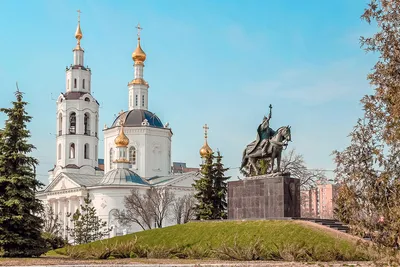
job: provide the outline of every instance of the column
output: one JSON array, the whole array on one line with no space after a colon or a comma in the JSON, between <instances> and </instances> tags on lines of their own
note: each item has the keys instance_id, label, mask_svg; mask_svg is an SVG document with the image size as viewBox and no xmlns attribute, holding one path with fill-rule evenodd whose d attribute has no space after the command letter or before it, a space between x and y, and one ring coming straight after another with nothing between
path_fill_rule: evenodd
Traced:
<instances>
[{"instance_id":1,"label":"column","mask_svg":"<svg viewBox=\"0 0 400 267\"><path fill-rule=\"evenodd\" d=\"M63 237L65 237L67 234L68 216L67 218L68 208L68 200L65 198L63 201L63 207L64 213L63 211L64 227L64 233Z\"/></svg>"}]
</instances>

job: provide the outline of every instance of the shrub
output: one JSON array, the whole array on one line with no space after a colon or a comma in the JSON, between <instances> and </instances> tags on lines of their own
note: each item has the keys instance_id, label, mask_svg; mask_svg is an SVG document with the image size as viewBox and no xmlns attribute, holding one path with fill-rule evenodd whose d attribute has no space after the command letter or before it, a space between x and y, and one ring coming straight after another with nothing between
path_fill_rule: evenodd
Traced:
<instances>
[{"instance_id":1,"label":"shrub","mask_svg":"<svg viewBox=\"0 0 400 267\"><path fill-rule=\"evenodd\" d=\"M42 232L42 237L46 243L46 247L50 249L56 249L61 248L65 246L66 242L63 238L54 234L46 232Z\"/></svg>"}]
</instances>

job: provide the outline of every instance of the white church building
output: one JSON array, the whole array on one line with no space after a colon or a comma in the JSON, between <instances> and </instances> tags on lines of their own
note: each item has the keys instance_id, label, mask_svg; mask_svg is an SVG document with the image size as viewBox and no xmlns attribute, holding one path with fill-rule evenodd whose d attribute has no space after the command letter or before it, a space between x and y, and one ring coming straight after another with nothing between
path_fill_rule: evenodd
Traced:
<instances>
[{"instance_id":1,"label":"white church building","mask_svg":"<svg viewBox=\"0 0 400 267\"><path fill-rule=\"evenodd\" d=\"M46 204L50 205L59 217L64 228L64 237L66 233L66 226L72 226L67 214L75 212L80 206L88 193L100 219L107 222L108 227L114 227L109 237L142 230L138 225L120 226L113 215L116 209L124 209L124 197L130 194L130 189L137 188L144 192L152 187L162 187L171 189L177 197L195 193L192 185L199 175L197 171L179 174L171 174L171 139L173 134L168 124L164 125L156 115L148 110L149 84L144 78L144 63L147 57L140 44L140 26L138 26L138 44L132 55L134 63L134 79L128 83L128 110L120 112L118 116L110 127L104 126L104 171L98 167L99 122L99 102L91 95L91 69L84 66L84 51L81 45L82 33L79 19L75 35L77 44L73 51L73 63L66 70L65 93L61 93L57 100L57 114L56 163L54 168L49 171L49 185L36 195ZM173 225L175 220L167 219L164 226Z\"/></svg>"}]
</instances>

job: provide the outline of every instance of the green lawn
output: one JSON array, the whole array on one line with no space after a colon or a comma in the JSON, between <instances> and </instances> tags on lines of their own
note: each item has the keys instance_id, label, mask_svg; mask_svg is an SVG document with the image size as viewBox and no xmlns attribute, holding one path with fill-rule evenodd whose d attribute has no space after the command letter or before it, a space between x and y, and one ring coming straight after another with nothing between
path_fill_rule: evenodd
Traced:
<instances>
[{"instance_id":1,"label":"green lawn","mask_svg":"<svg viewBox=\"0 0 400 267\"><path fill-rule=\"evenodd\" d=\"M274 251L281 255L291 254L295 259L297 254L302 253L306 255L325 253L323 257L329 251L333 253L335 259L361 260L366 258L365 253L357 248L356 241L346 235L339 232L335 233L320 227L314 227L309 224L300 221L282 220L260 220L258 221L232 221L210 222L195 222L158 229L149 230L133 234L113 238L84 245L77 246L73 249L84 250L88 249L99 251L106 247L111 247L115 244L126 244L137 238L137 244L150 250L171 249L175 248L186 249L206 250L214 252L214 257L220 252L222 247L224 251L230 250L231 255L233 248L233 254L254 253L247 251L249 247L254 247L257 240L264 251ZM56 252L64 255L68 252L65 248L56 250Z\"/></svg>"}]
</instances>

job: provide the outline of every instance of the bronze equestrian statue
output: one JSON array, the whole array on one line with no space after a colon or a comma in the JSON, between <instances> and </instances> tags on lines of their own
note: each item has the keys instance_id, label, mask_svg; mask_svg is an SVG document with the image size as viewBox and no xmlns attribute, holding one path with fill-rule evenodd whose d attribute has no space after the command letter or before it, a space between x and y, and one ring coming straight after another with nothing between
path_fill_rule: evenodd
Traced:
<instances>
[{"instance_id":1,"label":"bronze equestrian statue","mask_svg":"<svg viewBox=\"0 0 400 267\"><path fill-rule=\"evenodd\" d=\"M271 172L280 172L281 155L284 147L287 147L289 141L291 141L291 135L290 126L283 126L275 131L271 128L270 129L269 123L272 116L272 105L269 105L270 110L268 118L264 116L263 120L257 129L257 135L256 139L252 143L248 144L243 153L241 168L242 171L244 167L248 166L248 173L252 173L251 172L252 167L256 175L259 175L260 170L256 163L260 159L270 159L271 163ZM277 168L278 169L274 170L274 164L275 158L277 163Z\"/></svg>"}]
</instances>

